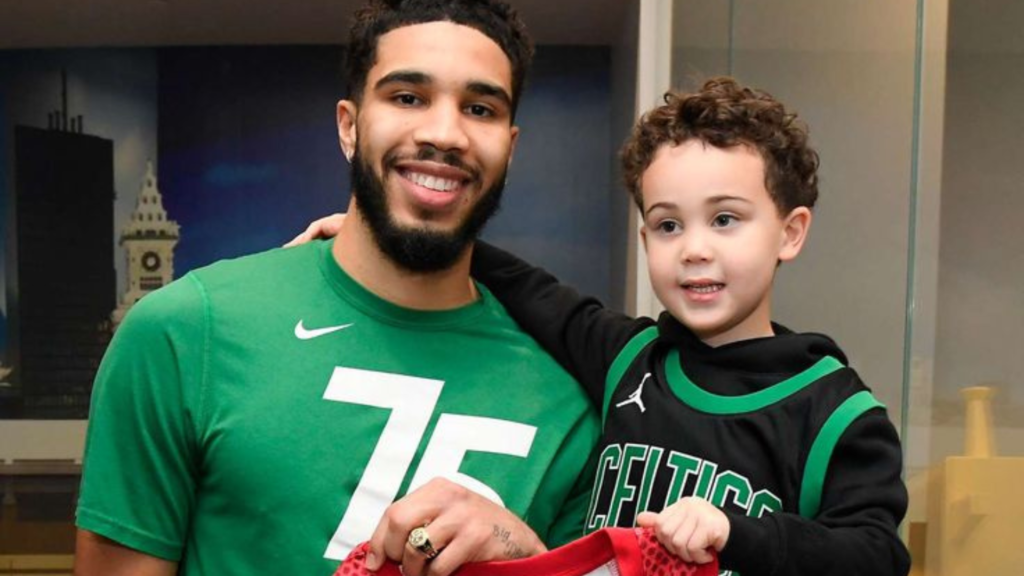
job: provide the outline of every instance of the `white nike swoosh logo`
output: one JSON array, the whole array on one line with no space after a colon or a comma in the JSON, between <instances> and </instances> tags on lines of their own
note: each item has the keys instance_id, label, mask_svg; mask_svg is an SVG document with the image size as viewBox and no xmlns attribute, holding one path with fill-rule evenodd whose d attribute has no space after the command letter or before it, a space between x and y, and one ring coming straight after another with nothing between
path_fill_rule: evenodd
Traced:
<instances>
[{"instance_id":1,"label":"white nike swoosh logo","mask_svg":"<svg viewBox=\"0 0 1024 576\"><path fill-rule=\"evenodd\" d=\"M307 340L335 332L349 327L353 325L352 323L315 329L306 329L303 325L301 318L294 328L294 335L301 340Z\"/></svg>"}]
</instances>

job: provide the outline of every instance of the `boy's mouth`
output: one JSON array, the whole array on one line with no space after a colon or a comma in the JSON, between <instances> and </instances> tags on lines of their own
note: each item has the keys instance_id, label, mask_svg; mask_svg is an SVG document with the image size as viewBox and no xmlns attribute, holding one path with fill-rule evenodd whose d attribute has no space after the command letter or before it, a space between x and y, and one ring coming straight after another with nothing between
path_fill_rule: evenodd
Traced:
<instances>
[{"instance_id":1,"label":"boy's mouth","mask_svg":"<svg viewBox=\"0 0 1024 576\"><path fill-rule=\"evenodd\" d=\"M693 282L685 282L680 285L684 290L691 291L698 294L712 294L720 291L726 287L724 283L713 282L709 281L697 281Z\"/></svg>"}]
</instances>

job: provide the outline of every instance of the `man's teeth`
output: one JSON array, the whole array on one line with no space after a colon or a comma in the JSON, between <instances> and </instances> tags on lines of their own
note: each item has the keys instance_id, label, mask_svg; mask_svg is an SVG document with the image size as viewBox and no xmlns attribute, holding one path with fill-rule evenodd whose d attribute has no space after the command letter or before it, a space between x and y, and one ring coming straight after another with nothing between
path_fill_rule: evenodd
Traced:
<instances>
[{"instance_id":1,"label":"man's teeth","mask_svg":"<svg viewBox=\"0 0 1024 576\"><path fill-rule=\"evenodd\" d=\"M432 190L446 192L455 189L459 184L457 180L448 179L417 173L408 173L408 179L416 184Z\"/></svg>"}]
</instances>

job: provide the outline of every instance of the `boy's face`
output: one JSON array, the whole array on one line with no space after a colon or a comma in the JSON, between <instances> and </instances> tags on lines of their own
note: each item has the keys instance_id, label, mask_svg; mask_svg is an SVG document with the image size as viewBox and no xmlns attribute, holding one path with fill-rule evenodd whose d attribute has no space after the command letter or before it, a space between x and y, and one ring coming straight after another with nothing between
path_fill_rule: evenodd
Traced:
<instances>
[{"instance_id":1,"label":"boy's face","mask_svg":"<svg viewBox=\"0 0 1024 576\"><path fill-rule=\"evenodd\" d=\"M471 219L486 219L496 206L496 195L500 195L518 132L511 122L512 69L508 57L494 41L471 27L441 21L399 27L379 37L375 63L368 73L360 104L346 100L338 105L338 125L343 148L352 159L364 163L382 197L374 201L384 207L389 226L398 231L457 237ZM488 214L476 215L480 206L490 206Z\"/></svg>"},{"instance_id":2,"label":"boy's face","mask_svg":"<svg viewBox=\"0 0 1024 576\"><path fill-rule=\"evenodd\" d=\"M771 289L777 262L791 260L799 253L811 219L810 211L803 207L781 216L765 187L765 168L762 156L753 148L744 145L722 150L694 139L677 146L663 145L641 179L644 209L642 235L647 255L650 278L656 295L670 313L710 345L716 346L740 340L771 335Z\"/></svg>"}]
</instances>

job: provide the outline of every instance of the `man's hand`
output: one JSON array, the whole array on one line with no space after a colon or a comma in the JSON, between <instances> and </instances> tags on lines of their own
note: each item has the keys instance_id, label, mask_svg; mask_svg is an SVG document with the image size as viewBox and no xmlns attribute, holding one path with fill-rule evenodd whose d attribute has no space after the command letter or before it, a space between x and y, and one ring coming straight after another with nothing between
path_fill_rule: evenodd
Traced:
<instances>
[{"instance_id":1,"label":"man's hand","mask_svg":"<svg viewBox=\"0 0 1024 576\"><path fill-rule=\"evenodd\" d=\"M661 544L671 552L686 561L701 564L712 561L713 557L707 549L713 548L720 552L727 543L730 531L730 524L726 515L719 509L705 500L687 496L659 513L643 512L637 518L637 525L641 527L653 528L655 535Z\"/></svg>"},{"instance_id":2,"label":"man's hand","mask_svg":"<svg viewBox=\"0 0 1024 576\"><path fill-rule=\"evenodd\" d=\"M539 537L521 520L508 510L470 490L446 479L436 478L390 506L379 523L370 541L370 549L366 564L368 569L375 572L383 564L385 557L400 563L405 576L447 576L464 563L522 558L547 551ZM438 554L433 561L407 543L411 530L425 525L429 535L429 539Z\"/></svg>"},{"instance_id":3,"label":"man's hand","mask_svg":"<svg viewBox=\"0 0 1024 576\"><path fill-rule=\"evenodd\" d=\"M304 244L319 238L332 238L338 234L346 216L344 213L336 213L316 220L309 225L306 230L301 233L284 245L285 248L292 247Z\"/></svg>"}]
</instances>

